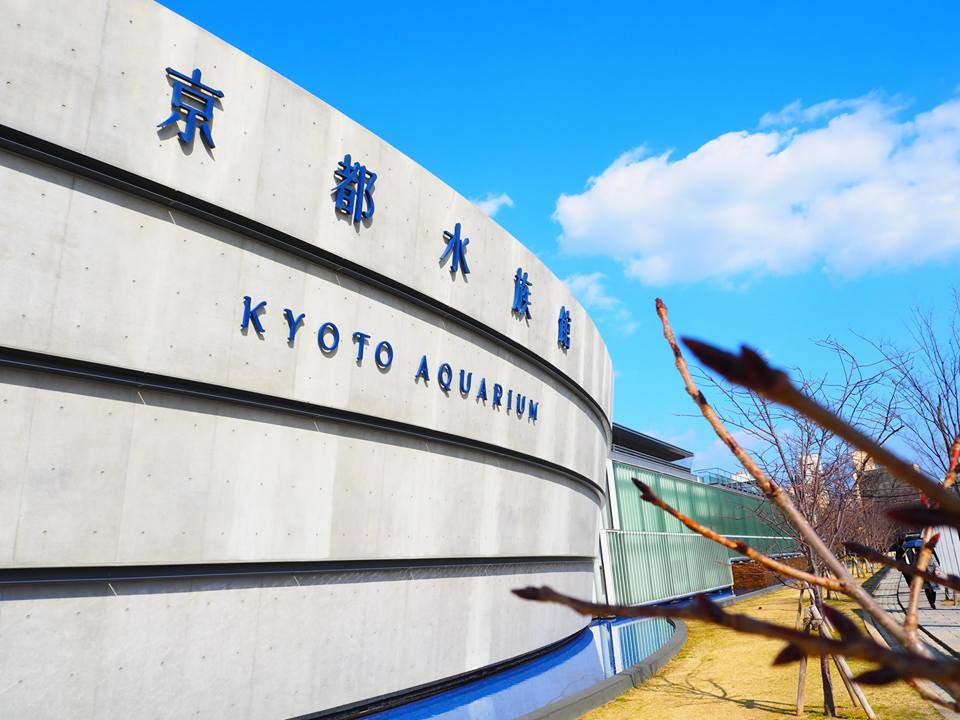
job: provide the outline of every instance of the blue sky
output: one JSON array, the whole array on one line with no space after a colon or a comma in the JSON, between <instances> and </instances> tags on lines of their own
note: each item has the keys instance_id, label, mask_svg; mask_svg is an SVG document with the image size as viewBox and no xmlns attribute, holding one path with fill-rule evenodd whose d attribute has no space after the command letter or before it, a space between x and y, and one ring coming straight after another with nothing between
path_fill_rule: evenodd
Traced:
<instances>
[{"instance_id":1,"label":"blue sky","mask_svg":"<svg viewBox=\"0 0 960 720\"><path fill-rule=\"evenodd\" d=\"M910 306L934 307L947 301L960 255L960 9L947 2L755 3L641 5L636 3L380 3L285 2L273 5L165 0L164 4L263 62L374 131L466 196L478 200L505 193L513 202L496 210L496 219L574 286L603 332L617 369L615 420L697 451L695 466L731 466L683 393L652 308L656 295L666 299L678 331L729 346L748 341L779 363L821 373L830 367L811 341L830 335L857 345L853 331L875 338L901 339Z\"/></svg>"}]
</instances>

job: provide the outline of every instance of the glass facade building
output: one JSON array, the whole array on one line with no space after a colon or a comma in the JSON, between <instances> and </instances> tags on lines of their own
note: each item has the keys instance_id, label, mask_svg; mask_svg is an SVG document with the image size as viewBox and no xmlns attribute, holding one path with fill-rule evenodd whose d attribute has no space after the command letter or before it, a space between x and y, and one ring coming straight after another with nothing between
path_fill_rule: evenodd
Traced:
<instances>
[{"instance_id":1,"label":"glass facade building","mask_svg":"<svg viewBox=\"0 0 960 720\"><path fill-rule=\"evenodd\" d=\"M796 552L797 545L776 509L762 496L729 488L719 483L704 484L682 463L690 454L653 438L615 425L613 449L607 471L608 503L601 543L604 583L608 600L625 604L651 603L729 587L734 583L729 562L739 555L689 530L680 521L654 506L644 502L633 480L643 481L662 499L680 512L731 538L742 540L765 553L776 555Z\"/></svg>"}]
</instances>

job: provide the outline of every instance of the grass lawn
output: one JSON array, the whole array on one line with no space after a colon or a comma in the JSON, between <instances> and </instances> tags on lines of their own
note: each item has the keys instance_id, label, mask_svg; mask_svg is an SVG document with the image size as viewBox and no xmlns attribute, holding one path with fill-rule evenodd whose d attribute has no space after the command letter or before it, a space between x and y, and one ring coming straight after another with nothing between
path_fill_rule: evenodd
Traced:
<instances>
[{"instance_id":1,"label":"grass lawn","mask_svg":"<svg viewBox=\"0 0 960 720\"><path fill-rule=\"evenodd\" d=\"M784 643L746 635L703 623L688 623L689 638L681 652L654 677L641 686L584 716L587 720L717 720L795 716L799 663L773 668L771 662ZM919 698L913 690L901 682L882 687L864 687L864 692L881 720L921 720L942 718L933 706ZM728 606L728 612L747 613L757 618L794 626L798 591L785 589L765 596ZM824 718L818 657L809 659L807 676L806 717ZM835 701L839 716L845 718L867 718L862 710L853 707L840 678L831 662ZM862 623L854 611L860 608L844 598L830 602ZM870 667L867 663L849 659L852 671L856 674Z\"/></svg>"}]
</instances>

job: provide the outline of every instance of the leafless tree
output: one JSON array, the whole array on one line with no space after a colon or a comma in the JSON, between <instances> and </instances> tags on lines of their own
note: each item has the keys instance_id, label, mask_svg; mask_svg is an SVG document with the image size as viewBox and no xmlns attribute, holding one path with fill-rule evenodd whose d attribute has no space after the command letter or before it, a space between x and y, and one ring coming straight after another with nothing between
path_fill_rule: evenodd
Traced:
<instances>
[{"instance_id":1,"label":"leafless tree","mask_svg":"<svg viewBox=\"0 0 960 720\"><path fill-rule=\"evenodd\" d=\"M831 548L840 548L840 538L856 537L869 538L870 544L882 544L883 529L892 526L889 521L870 523L875 506L870 495L862 493L858 482L873 460L831 429L822 426L792 408L780 406L751 390L701 374L711 390L720 392L723 400L714 407L724 424L739 429L759 465L769 477L790 494L798 510ZM790 372L801 392L862 432L874 442L882 445L904 428L899 416L898 393L893 391L889 368L882 364L862 365L852 353L837 341L827 340L818 344L834 357L834 372L811 378L800 369ZM796 533L779 515L764 519L785 524L787 532ZM822 563L811 558L812 567L822 567ZM808 548L800 537L805 553Z\"/></svg>"},{"instance_id":2,"label":"leafless tree","mask_svg":"<svg viewBox=\"0 0 960 720\"><path fill-rule=\"evenodd\" d=\"M752 455L745 451L697 385L669 322L666 304L657 299L657 312L686 390L702 414L762 492L792 526L826 573L810 572L788 566L739 541L727 538L667 505L644 484L635 480L644 500L673 515L693 531L758 561L764 566L815 587L840 592L851 598L893 639L895 647L886 647L865 636L858 627L841 613L824 604L824 615L837 630L837 635L814 635L746 616L727 613L704 596L685 608L614 606L587 602L558 593L547 587L518 589L513 592L528 600L559 603L587 615L631 617L666 617L703 620L739 631L780 639L787 642L774 663L795 662L806 656L842 655L872 661L877 667L854 678L859 684L885 684L902 679L930 701L960 712L960 661L935 656L919 639L918 614L920 591L925 580L960 590L960 578L928 572L928 564L939 536L933 533L933 526L960 527L960 498L953 489L960 466L960 433L948 446L945 479L935 481L881 443L864 432L796 386L787 373L773 368L756 352L743 346L738 355L686 338L683 342L706 367L732 384L753 392L774 407L791 411L859 451L929 499L929 504L896 509L896 518L923 528L924 545L914 565L906 565L858 542L844 543L849 551L911 575L910 598L903 623L899 622L857 581L793 499L798 495L780 485L786 475L777 478L768 474ZM916 680L934 680L951 697L946 701ZM828 465L833 453L824 453ZM808 477L792 470L804 482ZM784 462L784 474L792 463Z\"/></svg>"},{"instance_id":3,"label":"leafless tree","mask_svg":"<svg viewBox=\"0 0 960 720\"><path fill-rule=\"evenodd\" d=\"M903 406L903 411L909 419L904 432L904 438L916 455L920 465L926 473L935 476L942 476L948 471L947 460L953 439L960 434L960 294L955 289L945 317L936 315L933 311L914 308L908 327L910 341L904 344L887 341L872 341L874 346L889 365L888 377L895 386Z\"/></svg>"},{"instance_id":4,"label":"leafless tree","mask_svg":"<svg viewBox=\"0 0 960 720\"><path fill-rule=\"evenodd\" d=\"M702 378L711 389L720 392L723 401L715 406L720 419L727 425L740 430L757 463L767 476L790 495L795 507L826 545L835 551L841 547L841 540L853 538L869 543L880 539L884 548L890 540L881 530L895 527L890 519L871 513L873 502L862 498L858 481L871 460L830 428L819 424L793 408L777 405L755 391L702 374ZM798 368L792 374L800 391L865 434L874 442L882 445L900 430L895 393L890 392L886 368L881 363L863 366L851 352L833 339L820 342L820 347L831 355L835 363L832 373L812 378ZM829 715L835 714L829 659L822 655L820 665L825 708ZM800 547L816 576L827 575L827 567L803 537L797 537ZM780 513L769 506L760 506L765 520L794 536L796 532ZM813 586L813 597L819 611L824 613L820 586Z\"/></svg>"}]
</instances>

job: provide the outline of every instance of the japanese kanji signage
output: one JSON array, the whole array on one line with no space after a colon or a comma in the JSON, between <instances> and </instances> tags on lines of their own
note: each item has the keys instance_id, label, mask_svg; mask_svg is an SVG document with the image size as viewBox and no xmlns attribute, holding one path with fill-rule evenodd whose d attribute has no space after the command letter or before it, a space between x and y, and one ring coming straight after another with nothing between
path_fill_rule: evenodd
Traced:
<instances>
[{"instance_id":1,"label":"japanese kanji signage","mask_svg":"<svg viewBox=\"0 0 960 720\"><path fill-rule=\"evenodd\" d=\"M215 148L211 129L215 104L215 99L223 98L225 93L201 83L201 70L197 67L189 77L167 66L166 73L174 79L171 103L172 109L171 115L158 125L159 129L184 120L185 128L177 133L180 141L192 145L196 130L200 130L201 136L209 148Z\"/></svg>"},{"instance_id":2,"label":"japanese kanji signage","mask_svg":"<svg viewBox=\"0 0 960 720\"><path fill-rule=\"evenodd\" d=\"M167 66L166 74L172 80L171 113L158 127L177 126L179 140L186 145L192 144L198 131L207 148L214 148L213 129L214 112L225 92L203 83L201 69L195 68L189 76ZM378 175L346 152L333 173L336 183L331 192L335 210L355 224L372 221L375 211L374 192ZM448 263L451 276L461 274L464 280L471 270L466 257L470 239L463 236L461 223L456 222L453 231L442 231L446 245L438 260L441 267ZM527 273L519 266L513 278L513 300L510 312L528 321L532 319L532 284ZM527 405L527 397L508 388L504 397L501 385L494 383L492 391L492 407L500 407L505 396L507 410L515 409L521 416L526 409L531 418L537 418L537 403L531 402ZM265 331L261 318L266 306L266 300L255 304L250 296L244 296L243 332L251 328L261 336ZM340 342L339 329L332 323L326 322L318 330L318 341L321 351L327 354L334 353ZM571 345L571 311L562 305L559 315L557 341L560 348L567 350ZM284 315L288 332L287 342L293 345L307 315L285 308ZM375 362L383 370L388 370L393 362L393 349L389 342L381 341L374 351ZM436 372L437 383L445 393L451 389L453 381L452 368L443 362ZM370 336L357 331L352 338L357 344L357 362L361 361ZM472 373L461 370L459 391L466 396L472 389ZM415 376L416 381L429 382L429 366L425 355ZM486 378L480 378L476 399L487 402Z\"/></svg>"}]
</instances>

